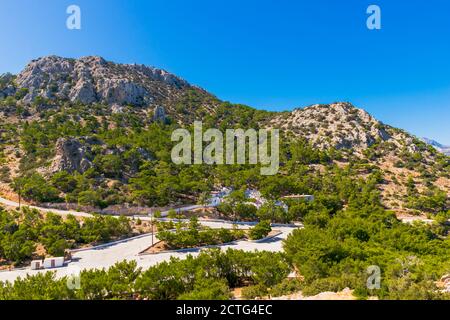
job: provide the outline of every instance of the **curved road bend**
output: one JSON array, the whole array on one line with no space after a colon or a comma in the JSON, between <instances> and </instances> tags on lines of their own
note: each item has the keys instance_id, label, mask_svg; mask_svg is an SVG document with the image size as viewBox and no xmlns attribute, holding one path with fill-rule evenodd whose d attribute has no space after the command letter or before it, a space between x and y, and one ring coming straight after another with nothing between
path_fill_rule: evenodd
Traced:
<instances>
[{"instance_id":1,"label":"curved road bend","mask_svg":"<svg viewBox=\"0 0 450 320\"><path fill-rule=\"evenodd\" d=\"M147 236L99 249L94 249L73 253L72 257L73 261L67 266L61 268L53 269L59 277L71 274L75 270L108 268L118 262L125 260L129 261L135 260L138 266L144 270L160 262L169 260L172 257L184 258L189 254L197 256L201 249L193 249L187 252L172 252L156 254L152 255L138 256L138 253L149 247L151 243L151 235ZM282 233L275 237L259 243L247 241L238 241L232 244L218 246L223 250L230 248L248 251L260 250L273 251L282 251L282 240L286 238L295 228L291 227L277 227ZM50 270L42 270L38 271L27 268L22 270L6 271L0 272L0 281L13 281L19 277L24 278L27 274L32 275L41 272L46 272ZM232 228L232 223L216 222L200 222L205 225L214 228ZM249 227L240 224L240 228Z\"/></svg>"}]
</instances>

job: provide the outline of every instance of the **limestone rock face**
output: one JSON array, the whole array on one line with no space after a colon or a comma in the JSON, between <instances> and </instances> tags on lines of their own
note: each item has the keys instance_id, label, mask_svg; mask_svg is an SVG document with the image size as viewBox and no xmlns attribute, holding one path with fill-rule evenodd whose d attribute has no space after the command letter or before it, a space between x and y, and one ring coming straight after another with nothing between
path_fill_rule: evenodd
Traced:
<instances>
[{"instance_id":1,"label":"limestone rock face","mask_svg":"<svg viewBox=\"0 0 450 320\"><path fill-rule=\"evenodd\" d=\"M0 98L4 98L11 95L14 95L15 91L15 88L12 86L8 86L2 90L0 90Z\"/></svg>"},{"instance_id":2,"label":"limestone rock face","mask_svg":"<svg viewBox=\"0 0 450 320\"><path fill-rule=\"evenodd\" d=\"M0 99L2 99L8 96L14 95L16 91L16 88L12 85L12 81L14 77L12 74L8 73L4 74L0 74Z\"/></svg>"},{"instance_id":3,"label":"limestone rock face","mask_svg":"<svg viewBox=\"0 0 450 320\"><path fill-rule=\"evenodd\" d=\"M102 57L91 56L78 59L70 59L54 56L47 56L30 62L21 73L17 75L16 81L19 88L25 88L29 90L23 101L30 104L36 97L68 99L73 102L80 102L84 104L98 103L125 105L135 105L144 106L152 103L158 98L168 96L178 89L190 86L187 82L163 70L140 65L117 64L105 61Z\"/></svg>"},{"instance_id":4,"label":"limestone rock face","mask_svg":"<svg viewBox=\"0 0 450 320\"><path fill-rule=\"evenodd\" d=\"M90 160L88 155L89 153L88 147L82 144L78 139L72 138L59 138L56 143L56 155L53 160L50 169L51 172L56 172L64 170L68 172L78 172L83 173L87 170L92 167L92 163Z\"/></svg>"},{"instance_id":5,"label":"limestone rock face","mask_svg":"<svg viewBox=\"0 0 450 320\"><path fill-rule=\"evenodd\" d=\"M124 112L124 110L123 106L117 104L113 104L111 107L111 112L114 114L120 114Z\"/></svg>"},{"instance_id":6,"label":"limestone rock face","mask_svg":"<svg viewBox=\"0 0 450 320\"><path fill-rule=\"evenodd\" d=\"M155 121L159 121L164 122L166 121L166 115L164 107L160 106L156 106L154 110L153 120Z\"/></svg>"}]
</instances>

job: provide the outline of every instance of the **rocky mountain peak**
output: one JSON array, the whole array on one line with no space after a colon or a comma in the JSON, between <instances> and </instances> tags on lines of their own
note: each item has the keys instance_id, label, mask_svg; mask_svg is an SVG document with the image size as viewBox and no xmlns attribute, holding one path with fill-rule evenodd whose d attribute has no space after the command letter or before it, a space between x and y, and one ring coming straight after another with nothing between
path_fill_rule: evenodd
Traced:
<instances>
[{"instance_id":1,"label":"rocky mountain peak","mask_svg":"<svg viewBox=\"0 0 450 320\"><path fill-rule=\"evenodd\" d=\"M52 56L47 56L33 60L16 76L8 74L0 77L0 98L6 101L1 111L6 117L17 113L14 104L7 101L5 97L13 97L25 109L20 116L27 117L43 110L48 106L57 109L64 101L79 102L86 105L97 103L106 104L111 114L119 114L131 110L149 121L173 121L180 124L189 124L196 120L203 119L207 116L217 116L217 120L224 117L224 111L220 109L221 101L209 93L164 70L138 64L121 64L110 62L98 56L88 56L75 59ZM320 149L334 147L341 149L365 149L378 142L387 141L393 142L398 148L404 147L411 152L417 152L418 148L412 136L408 134L385 125L374 118L369 113L346 102L338 102L330 104L318 104L295 109L291 112L269 113L259 122L262 127L274 127L307 140ZM228 105L235 110L239 110L238 106ZM36 97L45 98L36 103ZM129 109L129 106L145 107Z\"/></svg>"},{"instance_id":2,"label":"rocky mountain peak","mask_svg":"<svg viewBox=\"0 0 450 320\"><path fill-rule=\"evenodd\" d=\"M274 118L271 123L274 127L278 127L289 130L296 135L304 137L317 146L324 148L330 147L363 149L371 146L377 141L385 141L391 139L391 137L382 123L378 121L365 111L354 107L351 103L345 102L339 102L331 104L318 104L302 108L297 108L291 112L282 114Z\"/></svg>"},{"instance_id":3,"label":"rocky mountain peak","mask_svg":"<svg viewBox=\"0 0 450 320\"><path fill-rule=\"evenodd\" d=\"M22 72L17 75L16 81L18 88L27 90L27 94L21 99L26 103L32 103L37 96L49 99L55 98L88 104L97 102L106 104L133 105L148 105L158 101L177 91L190 86L186 81L166 71L141 65L121 64L112 63L98 56L89 56L76 59L72 59L55 56L47 56L31 61Z\"/></svg>"}]
</instances>

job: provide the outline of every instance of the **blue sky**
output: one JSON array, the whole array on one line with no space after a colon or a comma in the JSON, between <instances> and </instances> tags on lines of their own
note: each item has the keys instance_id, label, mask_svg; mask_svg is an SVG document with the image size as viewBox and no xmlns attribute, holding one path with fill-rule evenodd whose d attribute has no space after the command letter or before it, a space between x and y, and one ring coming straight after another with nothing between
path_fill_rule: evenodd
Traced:
<instances>
[{"instance_id":1,"label":"blue sky","mask_svg":"<svg viewBox=\"0 0 450 320\"><path fill-rule=\"evenodd\" d=\"M0 8L0 73L9 71L17 74L30 59L51 54L72 57L99 55L116 62L149 64L168 70L213 93L221 99L269 110L287 110L306 105L339 101L349 101L366 110L384 122L407 130L419 136L427 136L450 146L450 2L446 0L340 0L294 0L290 1L240 0L190 0L127 1L53 0L2 0ZM378 4L382 11L382 29L374 32L366 28L366 8L371 4ZM66 7L72 4L80 5L82 15L82 30L68 30L65 25L67 16Z\"/></svg>"}]
</instances>

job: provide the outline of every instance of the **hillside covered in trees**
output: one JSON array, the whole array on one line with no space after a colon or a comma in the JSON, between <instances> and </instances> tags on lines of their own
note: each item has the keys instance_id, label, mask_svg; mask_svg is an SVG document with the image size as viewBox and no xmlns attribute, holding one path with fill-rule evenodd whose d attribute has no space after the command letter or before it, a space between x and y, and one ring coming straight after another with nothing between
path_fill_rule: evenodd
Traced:
<instances>
[{"instance_id":1,"label":"hillside covered in trees","mask_svg":"<svg viewBox=\"0 0 450 320\"><path fill-rule=\"evenodd\" d=\"M292 193L327 194L335 192L324 187L322 177L331 177L344 182L342 175L367 179L376 172L383 204L386 208L411 212L415 211L435 213L447 210L450 185L449 158L405 132L379 122L364 111L346 103L318 105L283 113L273 113L220 101L212 95L165 71L138 65L121 65L106 61L98 57L88 57L77 60L51 56L34 60L18 75L2 75L0 82L1 165L0 170L1 189L8 193L21 193L26 200L37 202L63 202L102 208L110 205L123 204L154 206L194 202L202 192L208 192L218 186L227 186L236 189L246 186L261 189L266 197L273 199ZM223 130L230 128L281 128L281 169L277 177L260 177L255 166L176 166L170 160L170 152L174 144L170 139L172 131L179 127L190 128L194 120L203 120L203 129L216 128Z\"/></svg>"},{"instance_id":2,"label":"hillside covered in trees","mask_svg":"<svg viewBox=\"0 0 450 320\"><path fill-rule=\"evenodd\" d=\"M68 59L52 56L34 60L18 75L3 75L0 80L0 190L5 197L34 203L93 208L97 210L111 206L129 206L160 207L201 202L212 190L225 186L233 189L230 202L218 207L218 213L232 220L268 220L276 222L302 221L306 228L294 232L285 242L285 253L273 256L255 253L249 262L233 262L234 269L215 265L217 273L204 280L198 265L214 259L218 253L209 253L194 259L164 263L141 273L131 264L121 264L107 271L86 271L86 279L97 279L106 291L92 292L87 287L76 296L61 289L61 281L46 275L0 286L0 297L81 298L150 298L159 299L229 297L229 289L246 283L249 297L264 296L281 288L300 285L304 292L312 294L327 290L336 291L350 286L359 297L377 296L381 298L442 298L435 282L450 271L449 219L450 215L450 158L406 132L383 123L348 103L316 105L287 112L274 113L221 101L207 92L165 71L138 65L120 65L95 57ZM191 130L194 119L203 121L203 129L252 128L280 128L280 169L278 175L262 176L258 165L175 165L171 159L171 132L181 127ZM34 233L19 232L16 217L2 211L0 218L5 231L1 237L0 253L12 261L21 258L10 255L9 247L16 242L28 244L35 239L46 243L46 236L58 235L57 242L84 243L97 240L87 226L68 225L52 217L35 227ZM366 268L371 265L380 265L386 280L377 292L368 291L364 283ZM270 202L257 210L245 203L242 194L249 187L259 190ZM314 194L314 202L287 200L288 211L280 210L272 203L291 194ZM430 224L405 224L396 219L401 214L427 216L434 221ZM272 270L260 277L252 259L271 260ZM145 286L157 275L169 275L178 274L173 287L159 279L156 287ZM20 291L42 281L54 283L54 288L46 292ZM289 284L282 282L293 269L302 276L301 284ZM122 288L111 287L110 279L129 271ZM191 263L188 280L176 266ZM122 226L111 226L112 237L126 233ZM235 253L229 252L224 259L229 261ZM31 251L25 247L22 255L29 256ZM55 243L46 249L59 251ZM78 228L73 235L70 227Z\"/></svg>"}]
</instances>

